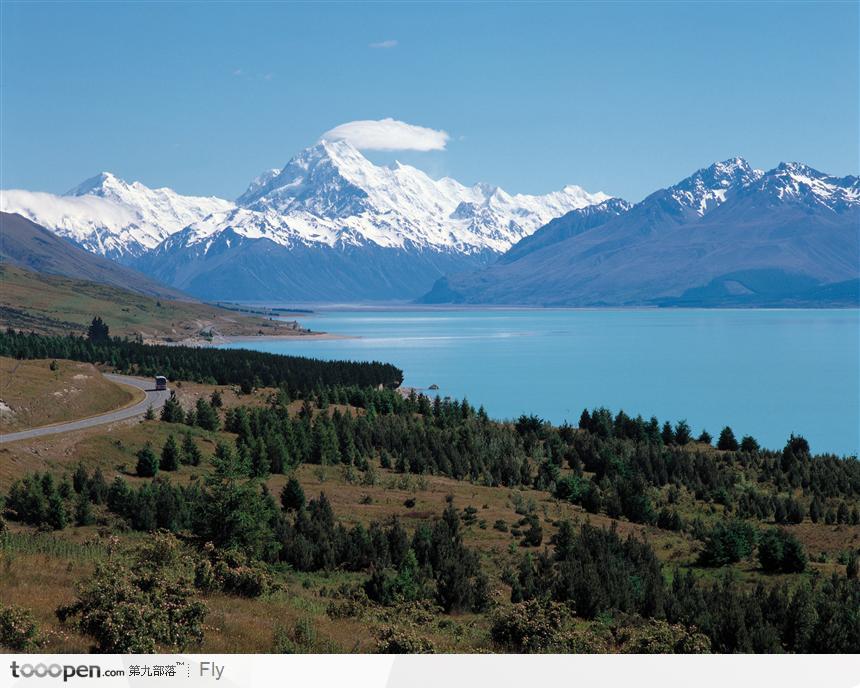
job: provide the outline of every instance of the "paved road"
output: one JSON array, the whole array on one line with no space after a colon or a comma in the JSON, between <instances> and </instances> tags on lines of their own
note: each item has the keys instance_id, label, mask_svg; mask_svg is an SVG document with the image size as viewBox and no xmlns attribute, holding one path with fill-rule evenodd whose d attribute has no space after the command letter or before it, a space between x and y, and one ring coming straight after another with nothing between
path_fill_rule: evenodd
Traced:
<instances>
[{"instance_id":1,"label":"paved road","mask_svg":"<svg viewBox=\"0 0 860 688\"><path fill-rule=\"evenodd\" d=\"M17 432L0 435L0 443L33 438L87 428L130 418L136 416L145 414L150 405L157 411L164 403L169 395L169 391L155 391L153 380L145 380L121 375L105 374L104 377L114 382L135 387L146 392L146 397L143 401L128 407L115 411L79 420L55 424Z\"/></svg>"}]
</instances>

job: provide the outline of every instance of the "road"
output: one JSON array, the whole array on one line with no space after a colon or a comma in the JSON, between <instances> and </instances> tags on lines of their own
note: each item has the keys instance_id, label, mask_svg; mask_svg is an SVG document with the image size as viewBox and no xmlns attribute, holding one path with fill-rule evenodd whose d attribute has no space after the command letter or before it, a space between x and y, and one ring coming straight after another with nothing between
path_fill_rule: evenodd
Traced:
<instances>
[{"instance_id":1,"label":"road","mask_svg":"<svg viewBox=\"0 0 860 688\"><path fill-rule=\"evenodd\" d=\"M145 392L146 398L137 404L114 411L74 421L54 424L17 432L0 435L0 443L16 441L77 430L123 420L144 414L151 405L155 411L161 408L169 395L169 391L155 391L154 386L154 381L114 374L104 374L105 378L117 383L138 388Z\"/></svg>"}]
</instances>

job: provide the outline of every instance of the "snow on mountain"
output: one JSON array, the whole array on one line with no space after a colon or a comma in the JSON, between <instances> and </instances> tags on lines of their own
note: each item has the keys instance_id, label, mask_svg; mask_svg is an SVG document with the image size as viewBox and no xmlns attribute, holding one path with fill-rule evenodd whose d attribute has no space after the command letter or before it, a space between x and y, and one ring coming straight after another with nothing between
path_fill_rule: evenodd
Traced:
<instances>
[{"instance_id":1,"label":"snow on mountain","mask_svg":"<svg viewBox=\"0 0 860 688\"><path fill-rule=\"evenodd\" d=\"M183 196L167 188L151 189L138 182L127 183L107 171L85 181L62 196L45 193L16 190L0 191L0 211L17 213L47 228L92 252L126 262L152 249L173 233L216 212L221 212L233 207L233 203L213 197Z\"/></svg>"},{"instance_id":2,"label":"snow on mountain","mask_svg":"<svg viewBox=\"0 0 860 688\"><path fill-rule=\"evenodd\" d=\"M860 204L860 178L853 176L839 178L818 171L801 163L783 163L758 178L757 183L749 190L766 194L773 203L789 203L827 209L837 213Z\"/></svg>"},{"instance_id":3,"label":"snow on mountain","mask_svg":"<svg viewBox=\"0 0 860 688\"><path fill-rule=\"evenodd\" d=\"M673 186L655 192L633 207L625 208L615 199L617 213L600 205L564 215L526 238L489 266L441 278L421 300L431 303L473 303L583 306L676 305L749 305L856 304L860 273L860 185L856 176L834 177L797 163L783 163L768 172L752 169L742 158L733 158L700 170Z\"/></svg>"},{"instance_id":4,"label":"snow on mountain","mask_svg":"<svg viewBox=\"0 0 860 688\"><path fill-rule=\"evenodd\" d=\"M398 162L389 167L374 165L347 141L322 141L296 155L276 175L273 170L260 175L237 200L243 211L233 210L191 226L187 241L197 243L228 227L242 237L265 237L281 245L320 243L328 245L361 245L370 242L385 248L421 248L468 253L483 251L501 252L557 215L610 198L604 193L589 194L575 185L544 196L511 195L498 188L480 184L469 188L450 178L435 180L416 168Z\"/></svg>"},{"instance_id":5,"label":"snow on mountain","mask_svg":"<svg viewBox=\"0 0 860 688\"><path fill-rule=\"evenodd\" d=\"M416 168L398 163L389 167L374 165L347 141L321 141L299 153L281 169L268 170L254 180L235 203L216 198L182 196L169 189L150 189L136 181L130 184L106 172L89 179L62 196L13 190L2 193L2 211L17 212L96 253L124 260L138 257L184 229L168 246L172 249L210 244L219 233L229 229L235 235L249 239L268 239L281 246L375 246L405 250L430 250L468 254L503 251L550 220L569 211L606 200L606 193L591 194L574 185L543 196L509 194L499 188L481 184L469 187L449 178L435 180Z\"/></svg>"},{"instance_id":6,"label":"snow on mountain","mask_svg":"<svg viewBox=\"0 0 860 688\"><path fill-rule=\"evenodd\" d=\"M237 200L237 204L242 205L250 198L254 197L259 190L268 185L269 182L280 174L281 168L272 168L265 171L252 180L247 189Z\"/></svg>"},{"instance_id":7,"label":"snow on mountain","mask_svg":"<svg viewBox=\"0 0 860 688\"><path fill-rule=\"evenodd\" d=\"M727 195L760 179L764 171L752 169L744 158L737 157L724 161L715 163L709 167L701 169L689 177L668 189L669 196L682 207L701 217L725 201Z\"/></svg>"}]
</instances>

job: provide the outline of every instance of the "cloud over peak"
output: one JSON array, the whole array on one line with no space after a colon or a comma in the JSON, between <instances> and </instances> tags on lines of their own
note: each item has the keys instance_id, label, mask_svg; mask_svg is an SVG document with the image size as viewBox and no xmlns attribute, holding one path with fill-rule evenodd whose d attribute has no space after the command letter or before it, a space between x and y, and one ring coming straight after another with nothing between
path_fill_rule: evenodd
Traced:
<instances>
[{"instance_id":1,"label":"cloud over peak","mask_svg":"<svg viewBox=\"0 0 860 688\"><path fill-rule=\"evenodd\" d=\"M328 140L345 140L358 149L384 151L411 150L421 151L444 150L449 139L448 132L410 124L389 117L381 120L360 120L344 123L324 133L321 138Z\"/></svg>"}]
</instances>

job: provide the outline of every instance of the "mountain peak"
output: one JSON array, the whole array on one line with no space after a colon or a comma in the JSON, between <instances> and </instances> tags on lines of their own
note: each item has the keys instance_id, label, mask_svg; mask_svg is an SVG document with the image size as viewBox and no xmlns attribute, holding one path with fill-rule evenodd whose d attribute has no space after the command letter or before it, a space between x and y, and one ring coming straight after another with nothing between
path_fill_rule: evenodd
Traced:
<instances>
[{"instance_id":1,"label":"mountain peak","mask_svg":"<svg viewBox=\"0 0 860 688\"><path fill-rule=\"evenodd\" d=\"M728 195L753 182L762 176L762 172L752 168L743 157L733 157L713 164L700 170L668 189L669 195L683 210L702 216L724 202Z\"/></svg>"},{"instance_id":2,"label":"mountain peak","mask_svg":"<svg viewBox=\"0 0 860 688\"><path fill-rule=\"evenodd\" d=\"M64 196L80 196L88 194L102 195L98 192L113 188L119 188L126 187L129 185L112 173L107 171L102 172L85 180L65 193Z\"/></svg>"},{"instance_id":3,"label":"mountain peak","mask_svg":"<svg viewBox=\"0 0 860 688\"><path fill-rule=\"evenodd\" d=\"M860 189L857 176L835 177L821 172L803 163L793 162L781 162L777 167L764 174L755 189L764 193L774 203L792 203L823 207L838 213L860 205Z\"/></svg>"}]
</instances>

